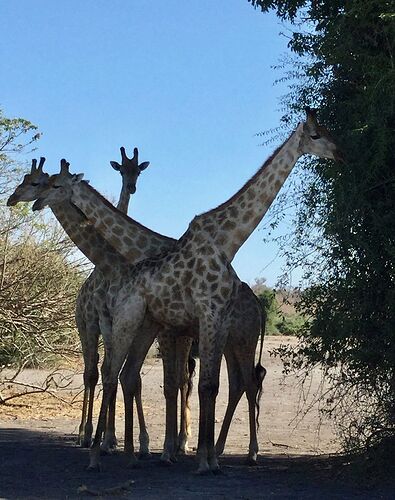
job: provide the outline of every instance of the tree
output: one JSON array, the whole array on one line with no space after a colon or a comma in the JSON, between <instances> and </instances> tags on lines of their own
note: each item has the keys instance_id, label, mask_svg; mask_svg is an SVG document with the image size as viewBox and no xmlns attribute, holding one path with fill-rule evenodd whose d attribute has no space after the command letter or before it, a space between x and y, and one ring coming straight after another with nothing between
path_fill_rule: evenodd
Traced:
<instances>
[{"instance_id":1,"label":"tree","mask_svg":"<svg viewBox=\"0 0 395 500\"><path fill-rule=\"evenodd\" d=\"M24 119L8 119L0 111L0 371L8 365L27 366L34 366L75 348L76 340L74 325L74 306L75 298L81 282L81 277L77 262L72 257L72 246L57 226L47 221L45 216L33 214L27 204L11 208L5 207L5 202L25 168L20 159L22 155L29 151L40 137L36 126Z\"/></svg>"},{"instance_id":2,"label":"tree","mask_svg":"<svg viewBox=\"0 0 395 500\"><path fill-rule=\"evenodd\" d=\"M289 93L282 98L282 105L286 111L282 119L283 126L293 125L305 105L318 107L320 120L328 125L345 152L346 166L329 161L306 159L302 165L304 181L287 194L296 200L297 210L292 233L282 248L290 266L302 263L304 271L304 291L299 307L308 319L297 350L281 350L288 368L310 368L318 363L323 367L332 383L331 393L327 394L328 408L339 420L346 446L357 450L384 437L395 437L395 182L394 163L395 139L395 68L394 64L395 18L393 2L382 0L249 0L251 4L264 10L274 9L280 18L290 24L293 31L289 41L292 58L280 66L289 85Z\"/></svg>"}]
</instances>

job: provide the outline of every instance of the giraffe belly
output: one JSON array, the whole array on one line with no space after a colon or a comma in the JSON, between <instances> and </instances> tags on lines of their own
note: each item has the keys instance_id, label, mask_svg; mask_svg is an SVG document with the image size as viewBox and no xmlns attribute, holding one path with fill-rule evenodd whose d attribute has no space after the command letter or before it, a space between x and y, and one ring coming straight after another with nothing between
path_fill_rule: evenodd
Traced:
<instances>
[{"instance_id":1,"label":"giraffe belly","mask_svg":"<svg viewBox=\"0 0 395 500\"><path fill-rule=\"evenodd\" d=\"M191 326L194 321L193 309L192 305L184 293L183 295L177 286L175 287L165 287L160 290L155 290L155 293L150 294L147 298L147 306L150 313L157 322L166 326L180 328L187 328Z\"/></svg>"}]
</instances>

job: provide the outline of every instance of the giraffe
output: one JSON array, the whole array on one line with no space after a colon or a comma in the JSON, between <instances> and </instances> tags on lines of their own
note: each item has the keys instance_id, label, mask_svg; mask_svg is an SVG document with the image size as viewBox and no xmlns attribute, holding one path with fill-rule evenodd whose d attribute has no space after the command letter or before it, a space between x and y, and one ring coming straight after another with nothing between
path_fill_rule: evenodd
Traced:
<instances>
[{"instance_id":1,"label":"giraffe","mask_svg":"<svg viewBox=\"0 0 395 500\"><path fill-rule=\"evenodd\" d=\"M76 312L75 317L84 356L84 382L85 386L81 422L79 428L78 442L84 447L90 447L93 428L92 423L94 394L98 379L98 351L99 325L99 316L98 311L104 308L101 290L106 288L106 283L103 283L104 278L98 269L94 269L82 286L76 300ZM135 194L137 181L139 174L149 166L149 162L138 163L138 149L134 148L133 158L128 158L124 147L120 147L121 164L115 161L110 162L112 168L121 174L122 186L117 208L124 213L128 212L131 194ZM115 433L115 413L116 395L115 395L109 410L105 435L101 450L108 451L117 445ZM143 457L149 454L149 438L145 424L141 398L141 383L136 398L136 404L140 427L140 440L141 446L140 453Z\"/></svg>"},{"instance_id":2,"label":"giraffe","mask_svg":"<svg viewBox=\"0 0 395 500\"><path fill-rule=\"evenodd\" d=\"M199 433L197 454L198 462L198 473L219 472L219 466L214 445L215 400L218 392L220 363L228 335L223 325L229 306L242 285L230 264L236 252L262 219L297 160L305 153L331 159L340 159L340 154L329 132L319 124L313 111L308 108L306 121L301 123L249 181L229 200L218 207L194 218L173 249L156 257L143 260L118 273L118 277L109 288L106 300L113 317L111 339L107 346L103 366L103 397L96 431L90 454L90 469L99 466L101 437L105 427L106 412L115 389L118 375L128 353L128 361L134 370L133 380L137 381L137 376L147 351L155 335L154 329L169 328L175 332L198 324L200 366L199 383ZM109 204L77 177L73 187L71 200L115 249L126 243L131 226L142 246L147 244L146 239L139 236L145 228L135 221L116 213ZM32 209L42 208L45 198L36 202ZM46 195L48 200L56 190L51 187ZM150 244L157 244L154 234ZM129 252L137 253L135 244Z\"/></svg>"},{"instance_id":3,"label":"giraffe","mask_svg":"<svg viewBox=\"0 0 395 500\"><path fill-rule=\"evenodd\" d=\"M254 359L258 338L264 325L260 317L260 309L257 305L255 296L249 287L245 283L233 306L227 320L226 327L230 332L230 341L225 355L228 366L229 382L229 403L219 439L218 449L222 452L234 410L243 392L246 392L249 403L250 420L250 440L249 451L247 462L255 465L258 448L256 433L255 413L255 405L258 401L257 394L261 388L263 377L254 371ZM165 364L176 353L177 372L178 379L171 384L174 393L179 387L181 394L181 426L178 442L174 433L174 422L170 421L167 426L167 432L162 460L170 464L174 459L175 450L177 445L181 452L185 452L187 438L189 433L189 412L187 392L188 388L188 373L185 368L192 340L187 337L178 337L173 345L169 344L175 339L163 333L159 333L158 338ZM42 172L43 158L40 163L42 183L38 183L38 174L32 166L33 175L26 176L22 184L10 198L8 204L12 205L20 201L31 201L38 198L46 188L48 183L48 175ZM61 211L59 207L66 206L65 213L69 212L72 205L65 203L64 199L60 202L49 205L54 208L58 219L77 244L81 237L70 232L70 228L87 227L83 221L77 222L75 216L81 216L80 211L73 215L74 219L67 224L64 216L60 217ZM61 174L51 178L57 177L57 185L63 177L69 180L74 177L68 173L68 167L63 162ZM140 454L144 443L148 441L148 436L144 437L145 424L140 433ZM89 257L86 247L79 248ZM165 391L169 391L169 383L165 383ZM102 296L104 292L102 287L97 292ZM101 301L99 310L106 310ZM91 351L97 356L97 336L96 348ZM127 448L128 437L126 433L125 444ZM165 246L169 239L164 236ZM127 375L127 362L125 368L125 378ZM105 283L105 279L101 279L101 283ZM234 374L240 375L239 380ZM98 255L89 258L98 258ZM94 239L91 244L96 244ZM62 191L58 189L57 194Z\"/></svg>"},{"instance_id":4,"label":"giraffe","mask_svg":"<svg viewBox=\"0 0 395 500\"><path fill-rule=\"evenodd\" d=\"M134 147L133 156L131 159L127 157L124 146L120 148L121 156L121 164L115 161L110 161L112 168L120 173L122 177L122 186L119 200L116 208L127 215L130 201L130 196L136 192L136 186L137 180L142 171L146 169L149 166L150 162L143 162L139 164L138 159L138 148Z\"/></svg>"},{"instance_id":5,"label":"giraffe","mask_svg":"<svg viewBox=\"0 0 395 500\"><path fill-rule=\"evenodd\" d=\"M98 374L97 365L98 361L99 311L105 311L105 305L103 301L106 285L104 278L100 270L95 268L82 286L77 298L75 315L78 333L81 342L84 360L84 395L81 422L79 427L78 442L84 447L89 447L91 443L92 428L92 418L95 386L98 380ZM115 162L110 162L114 169L120 171L122 178L122 189L118 205L122 209L127 211L131 193L136 191L135 185L140 172L149 166L149 162L138 163L138 149L134 148L134 156L130 159L126 156L125 148L121 147L122 165ZM39 194L48 185L49 175L43 172L44 158L41 158L37 167L37 160L33 159L30 173L25 175L22 182L8 200L7 205L12 206L21 201L32 201L38 198ZM141 398L141 380L139 381L140 388L136 394L136 404L140 427L140 456L149 455L149 437L146 429ZM106 433L102 448L108 450L116 445L115 430L115 398L110 408ZM61 210L57 209L54 214L64 228L66 220L70 220L70 213L76 211L72 205L65 203ZM80 240L86 236L88 241L94 231L92 228L84 229L80 236L73 234L79 228L69 223L67 225L69 236ZM89 258L85 242L81 249ZM101 244L107 244L97 235Z\"/></svg>"}]
</instances>

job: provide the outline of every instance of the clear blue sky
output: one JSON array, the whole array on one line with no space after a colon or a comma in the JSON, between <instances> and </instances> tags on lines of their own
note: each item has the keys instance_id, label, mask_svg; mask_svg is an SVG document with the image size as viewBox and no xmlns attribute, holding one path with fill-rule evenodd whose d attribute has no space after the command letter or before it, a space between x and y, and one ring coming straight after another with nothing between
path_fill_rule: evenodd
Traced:
<instances>
[{"instance_id":1,"label":"clear blue sky","mask_svg":"<svg viewBox=\"0 0 395 500\"><path fill-rule=\"evenodd\" d=\"M0 3L1 60L0 105L7 116L23 117L38 125L43 136L34 155L47 157L47 170L57 172L62 156L71 162L71 171L83 173L97 189L114 200L120 190L120 177L109 165L110 160L119 160L119 146L124 145L130 153L135 145L139 147L141 161L149 160L152 164L141 176L129 213L140 222L164 234L179 238L195 214L201 213L225 201L250 178L276 146L262 147L255 133L279 125L278 98L285 89L272 83L280 76L270 68L286 50L286 39L280 36L281 27L273 14L265 14L253 9L247 0L152 1L102 0L14 0ZM272 285L279 273L281 261L275 258L276 248L263 242L263 232L257 229L235 257L234 265L240 277L251 283L255 277L265 276Z\"/></svg>"}]
</instances>

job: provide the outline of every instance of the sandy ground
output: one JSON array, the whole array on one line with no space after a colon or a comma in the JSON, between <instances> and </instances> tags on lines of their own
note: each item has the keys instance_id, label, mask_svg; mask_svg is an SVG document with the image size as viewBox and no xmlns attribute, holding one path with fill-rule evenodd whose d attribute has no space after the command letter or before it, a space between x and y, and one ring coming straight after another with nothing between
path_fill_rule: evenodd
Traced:
<instances>
[{"instance_id":1,"label":"sandy ground","mask_svg":"<svg viewBox=\"0 0 395 500\"><path fill-rule=\"evenodd\" d=\"M268 498L395 498L395 492L388 487L379 488L354 479L347 472L347 465L343 458L332 455L340 448L330 423L320 417L317 407L304 415L304 411L320 390L322 380L319 372L314 372L302 392L299 380L283 378L279 360L269 356L269 351L281 343L291 341L285 338L271 337L265 341L264 366L269 370L264 386L259 434L260 456L257 467L248 467L243 463L248 445L248 416L246 398L242 399L236 412L221 463L223 475L198 477L193 474L196 464L192 453L169 468L159 464L159 454L163 443L165 407L161 361L157 359L148 359L143 368L143 399L153 458L143 461L138 469L129 469L121 451L103 457L103 470L99 473L87 473L88 451L77 447L75 443L79 423L82 379L80 375L70 377L70 385L52 396L39 394L15 400L14 406L0 406L0 498L73 498L88 495L84 488L95 490L104 498ZM227 377L225 363L221 375L221 387L217 402L216 426L219 433L227 401ZM25 370L19 377L20 381L39 385L48 373L41 371ZM197 391L194 390L192 401L192 422L193 436L190 442L192 448L196 446L198 406ZM123 415L122 400L119 394L117 417L117 435L122 446L123 428Z\"/></svg>"}]
</instances>

